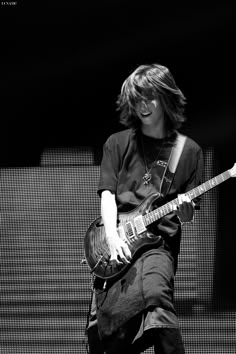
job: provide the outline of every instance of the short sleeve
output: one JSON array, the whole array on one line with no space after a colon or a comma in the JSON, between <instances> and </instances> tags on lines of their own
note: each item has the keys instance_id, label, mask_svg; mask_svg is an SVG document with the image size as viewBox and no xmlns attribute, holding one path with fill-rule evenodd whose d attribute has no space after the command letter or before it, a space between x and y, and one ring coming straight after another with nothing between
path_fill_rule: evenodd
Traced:
<instances>
[{"instance_id":1,"label":"short sleeve","mask_svg":"<svg viewBox=\"0 0 236 354\"><path fill-rule=\"evenodd\" d=\"M109 190L114 193L116 193L117 185L118 174L119 158L118 150L116 141L114 135L111 135L107 140L104 145L103 148L103 153L102 160L100 168L100 175L97 192L98 192L99 196L103 190Z\"/></svg>"}]
</instances>

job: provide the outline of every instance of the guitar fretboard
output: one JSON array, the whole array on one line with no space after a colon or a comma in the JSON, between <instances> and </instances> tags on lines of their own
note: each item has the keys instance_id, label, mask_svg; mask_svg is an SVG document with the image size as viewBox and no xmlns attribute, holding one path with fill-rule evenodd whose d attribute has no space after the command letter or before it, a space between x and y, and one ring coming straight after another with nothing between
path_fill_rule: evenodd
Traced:
<instances>
[{"instance_id":1,"label":"guitar fretboard","mask_svg":"<svg viewBox=\"0 0 236 354\"><path fill-rule=\"evenodd\" d=\"M230 172L229 170L228 170L224 172L202 184L187 192L184 194L186 195L192 200L205 193L231 177ZM178 200L178 198L175 199L154 210L149 213L144 215L143 218L145 226L147 226L158 220L171 212L179 205Z\"/></svg>"}]
</instances>

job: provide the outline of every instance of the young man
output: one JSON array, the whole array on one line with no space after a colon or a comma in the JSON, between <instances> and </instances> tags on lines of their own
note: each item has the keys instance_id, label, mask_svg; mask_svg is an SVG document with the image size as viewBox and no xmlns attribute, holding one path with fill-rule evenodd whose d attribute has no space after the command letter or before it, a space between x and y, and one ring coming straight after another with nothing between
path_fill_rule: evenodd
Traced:
<instances>
[{"instance_id":1,"label":"young man","mask_svg":"<svg viewBox=\"0 0 236 354\"><path fill-rule=\"evenodd\" d=\"M109 266L118 269L123 263L127 268L119 277L105 282L99 278L95 280L93 302L87 329L90 353L106 353L110 354L140 353L150 346L154 346L155 353L164 354L181 354L185 352L173 303L174 289L174 276L176 271L181 235L181 227L183 223L193 221L195 207L198 206L199 200L192 202L184 193L200 184L203 165L203 155L200 146L187 136L175 173L171 174L169 167L173 150L179 135L177 130L185 120L184 114L185 97L176 84L172 75L167 67L157 64L139 66L124 82L117 102L120 113L120 120L126 129L110 136L104 145L98 190L101 197L101 213L106 235L106 242L110 253ZM130 212L154 193L164 196L161 205L178 197L179 206L156 222L150 231L159 239L148 248L144 247L133 260L129 240L124 239L117 233L117 213ZM152 208L157 207L159 200L153 202Z\"/></svg>"}]
</instances>

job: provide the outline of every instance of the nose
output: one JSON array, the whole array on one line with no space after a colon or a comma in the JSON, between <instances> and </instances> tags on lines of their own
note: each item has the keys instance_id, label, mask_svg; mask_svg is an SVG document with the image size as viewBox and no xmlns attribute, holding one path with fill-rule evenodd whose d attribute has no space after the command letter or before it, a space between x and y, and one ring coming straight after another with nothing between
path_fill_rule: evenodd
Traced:
<instances>
[{"instance_id":1,"label":"nose","mask_svg":"<svg viewBox=\"0 0 236 354\"><path fill-rule=\"evenodd\" d=\"M148 105L145 101L141 101L140 106L140 111L141 113L145 113L149 110Z\"/></svg>"}]
</instances>

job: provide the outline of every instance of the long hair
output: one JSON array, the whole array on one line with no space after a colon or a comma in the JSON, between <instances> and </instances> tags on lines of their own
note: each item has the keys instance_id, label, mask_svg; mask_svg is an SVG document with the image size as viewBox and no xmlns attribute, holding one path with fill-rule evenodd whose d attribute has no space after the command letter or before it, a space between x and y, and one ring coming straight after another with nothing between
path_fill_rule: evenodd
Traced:
<instances>
[{"instance_id":1,"label":"long hair","mask_svg":"<svg viewBox=\"0 0 236 354\"><path fill-rule=\"evenodd\" d=\"M167 127L171 130L179 128L186 119L184 115L184 107L186 103L186 99L180 89L178 88L172 75L167 67L157 64L153 64L149 65L141 65L134 71L131 74L124 82L117 100L118 111L120 111L120 123L128 127L136 127L139 125L140 121L136 113L136 103L142 100L151 100L158 97L164 110Z\"/></svg>"}]
</instances>

